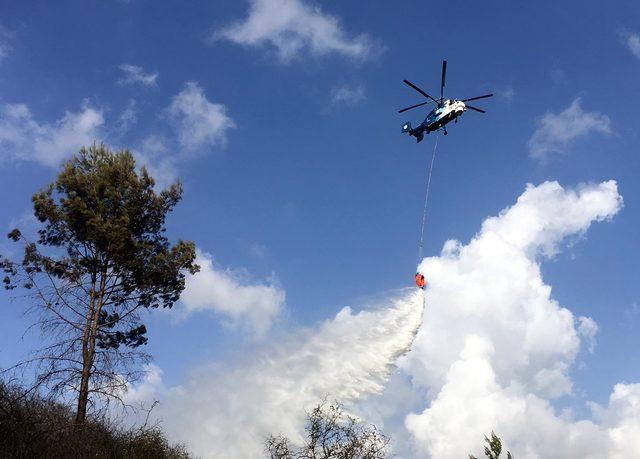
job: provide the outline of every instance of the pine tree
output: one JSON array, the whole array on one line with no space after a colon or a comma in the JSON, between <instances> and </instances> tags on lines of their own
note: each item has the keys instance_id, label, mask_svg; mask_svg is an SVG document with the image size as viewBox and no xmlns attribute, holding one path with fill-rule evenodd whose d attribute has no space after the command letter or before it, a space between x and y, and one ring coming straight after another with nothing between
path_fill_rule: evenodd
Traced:
<instances>
[{"instance_id":1,"label":"pine tree","mask_svg":"<svg viewBox=\"0 0 640 459\"><path fill-rule=\"evenodd\" d=\"M6 289L24 288L32 311L36 314L36 321L47 340L47 344L18 366L35 365L36 387L46 387L63 396L72 395L76 402L76 425L85 423L88 406L99 399L108 401L121 396L129 383L140 375L139 364L149 357L140 349L147 341L147 331L139 313L146 309L171 308L184 288L186 272L196 273L195 247L192 242L179 241L171 246L165 234L165 219L182 197L182 188L179 182L158 193L154 189L155 182L143 167L138 173L132 154L127 149L114 153L103 145L80 150L80 153L64 165L55 182L32 196L34 213L41 225L36 241L29 241L17 228L9 233L10 239L23 244L24 256L18 263L2 256L2 266L6 274L4 284Z\"/></svg>"}]
</instances>

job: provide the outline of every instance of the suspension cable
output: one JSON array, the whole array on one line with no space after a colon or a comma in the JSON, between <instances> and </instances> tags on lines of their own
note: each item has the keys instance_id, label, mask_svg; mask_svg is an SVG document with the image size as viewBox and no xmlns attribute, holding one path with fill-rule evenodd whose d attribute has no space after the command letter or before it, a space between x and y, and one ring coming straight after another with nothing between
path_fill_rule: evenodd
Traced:
<instances>
[{"instance_id":1,"label":"suspension cable","mask_svg":"<svg viewBox=\"0 0 640 459\"><path fill-rule=\"evenodd\" d=\"M428 201L430 190L430 186L432 174L433 169L436 156L439 134L436 130L436 137L433 150L432 157L429 168L423 211L421 227L419 246L418 251L418 265L422 260L423 255L424 235L428 206Z\"/></svg>"}]
</instances>

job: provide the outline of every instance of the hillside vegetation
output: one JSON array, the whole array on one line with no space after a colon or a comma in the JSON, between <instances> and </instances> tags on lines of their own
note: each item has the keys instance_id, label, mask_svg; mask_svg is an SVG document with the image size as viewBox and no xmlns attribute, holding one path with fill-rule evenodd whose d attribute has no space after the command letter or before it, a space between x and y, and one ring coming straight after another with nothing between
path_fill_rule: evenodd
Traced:
<instances>
[{"instance_id":1,"label":"hillside vegetation","mask_svg":"<svg viewBox=\"0 0 640 459\"><path fill-rule=\"evenodd\" d=\"M123 428L103 417L91 417L79 428L74 422L75 414L72 409L58 402L44 398L34 393L27 393L18 386L10 386L0 381L0 455L4 458L82 458L86 457L99 458L150 458L187 459L191 457L183 445L171 445L158 426L131 428Z\"/></svg>"}]
</instances>

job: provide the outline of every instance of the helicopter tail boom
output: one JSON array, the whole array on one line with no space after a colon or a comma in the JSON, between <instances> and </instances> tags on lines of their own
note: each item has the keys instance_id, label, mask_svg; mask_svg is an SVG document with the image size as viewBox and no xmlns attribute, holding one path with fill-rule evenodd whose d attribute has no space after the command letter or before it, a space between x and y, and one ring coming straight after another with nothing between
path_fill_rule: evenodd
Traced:
<instances>
[{"instance_id":1,"label":"helicopter tail boom","mask_svg":"<svg viewBox=\"0 0 640 459\"><path fill-rule=\"evenodd\" d=\"M412 127L410 122L405 122L402 127L402 131L403 133L407 133L410 135L415 137L417 142L419 142L423 140L424 134L423 130L419 129L414 130Z\"/></svg>"}]
</instances>

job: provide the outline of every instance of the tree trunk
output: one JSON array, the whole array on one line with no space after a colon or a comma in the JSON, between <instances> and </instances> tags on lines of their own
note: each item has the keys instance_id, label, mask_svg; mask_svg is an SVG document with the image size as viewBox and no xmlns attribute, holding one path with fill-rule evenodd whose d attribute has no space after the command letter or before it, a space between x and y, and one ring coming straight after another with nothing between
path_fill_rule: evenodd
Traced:
<instances>
[{"instance_id":1,"label":"tree trunk","mask_svg":"<svg viewBox=\"0 0 640 459\"><path fill-rule=\"evenodd\" d=\"M101 274L99 291L97 296L93 287L91 291L89 312L87 316L87 321L83 335L83 353L83 363L79 391L75 424L79 427L85 423L86 417L89 393L89 387L92 374L92 368L95 356L95 347L99 316L103 305L103 301L106 284L106 278L107 274L105 269ZM95 280L92 285L95 286Z\"/></svg>"},{"instance_id":2,"label":"tree trunk","mask_svg":"<svg viewBox=\"0 0 640 459\"><path fill-rule=\"evenodd\" d=\"M92 362L88 362L85 356L83 354L83 367L81 377L77 408L75 423L77 427L82 426L86 419L86 415L88 400L90 372Z\"/></svg>"},{"instance_id":3,"label":"tree trunk","mask_svg":"<svg viewBox=\"0 0 640 459\"><path fill-rule=\"evenodd\" d=\"M82 340L82 369L79 388L76 416L75 422L76 426L80 426L85 423L89 391L89 382L91 374L91 367L93 363L93 355L91 355L89 342L95 309L95 297L94 290L92 287L90 294L90 305L84 330Z\"/></svg>"}]
</instances>

